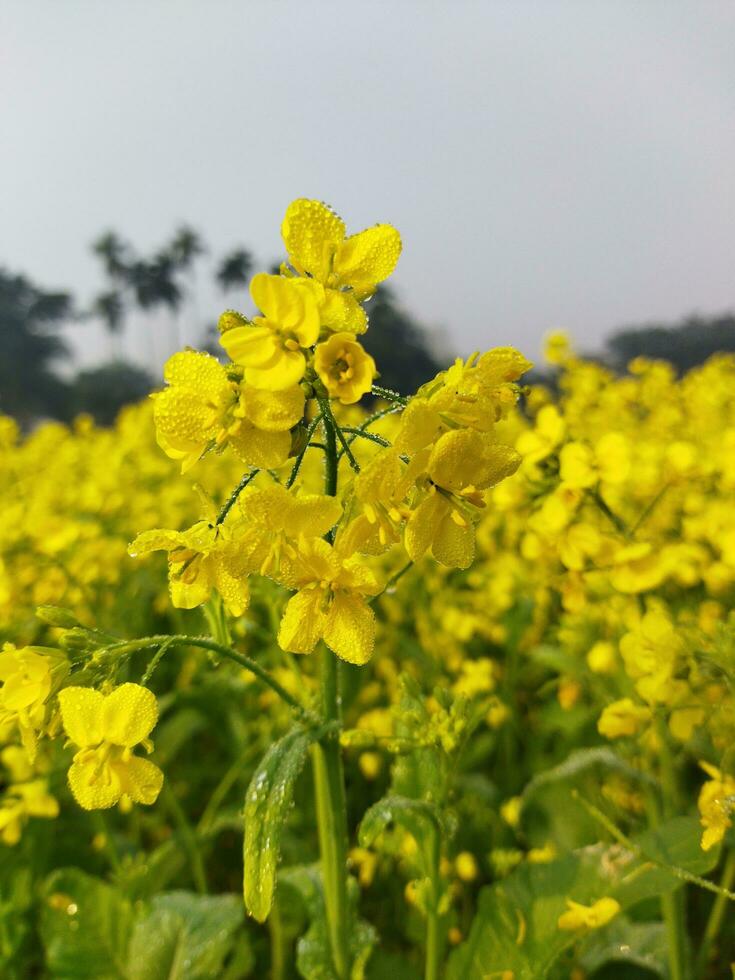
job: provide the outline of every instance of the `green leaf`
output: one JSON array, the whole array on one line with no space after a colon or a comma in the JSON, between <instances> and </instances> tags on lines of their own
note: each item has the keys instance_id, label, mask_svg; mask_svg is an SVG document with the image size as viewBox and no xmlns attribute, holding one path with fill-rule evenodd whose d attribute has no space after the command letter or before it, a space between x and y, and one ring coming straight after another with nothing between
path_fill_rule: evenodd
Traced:
<instances>
[{"instance_id":1,"label":"green leaf","mask_svg":"<svg viewBox=\"0 0 735 980\"><path fill-rule=\"evenodd\" d=\"M221 975L225 959L232 949L243 922L242 904L233 896L205 897L181 891L160 895L152 900L148 914L136 924L129 949L129 980L208 980Z\"/></svg>"},{"instance_id":2,"label":"green leaf","mask_svg":"<svg viewBox=\"0 0 735 980\"><path fill-rule=\"evenodd\" d=\"M271 746L252 777L246 796L244 814L244 868L243 889L245 904L250 914L259 922L265 921L271 909L274 894L281 832L293 795L294 784L304 764L310 744L318 738L319 733L297 727Z\"/></svg>"},{"instance_id":3,"label":"green leaf","mask_svg":"<svg viewBox=\"0 0 735 980\"><path fill-rule=\"evenodd\" d=\"M468 940L454 952L449 961L447 980L477 980L494 971L513 970L515 980L542 980L561 954L581 937L558 929L558 918L566 909L566 897L587 905L605 896L614 897L624 910L646 899L680 888L681 882L675 875L646 859L662 860L699 876L714 868L717 854L704 854L699 847L699 824L695 817L675 819L635 839L634 843L643 853L639 855L619 845L596 845L578 850L546 865L524 865L500 882L481 891L476 915Z\"/></svg>"},{"instance_id":4,"label":"green leaf","mask_svg":"<svg viewBox=\"0 0 735 980\"><path fill-rule=\"evenodd\" d=\"M43 907L41 915L40 930L45 950L47 968L54 980L120 980L127 977L127 948L133 926L133 914L131 904L113 887L76 869L61 869L50 876L45 883Z\"/></svg>"},{"instance_id":5,"label":"green leaf","mask_svg":"<svg viewBox=\"0 0 735 980\"><path fill-rule=\"evenodd\" d=\"M308 930L298 941L296 965L304 980L339 980L333 966L329 943L322 885L319 869L315 865L291 868L281 874L283 883L295 889L304 903L310 924ZM357 918L356 911L359 891L356 880L348 878L348 891L349 946L352 962L350 980L364 980L366 965L377 937L374 929L366 922Z\"/></svg>"},{"instance_id":6,"label":"green leaf","mask_svg":"<svg viewBox=\"0 0 735 980\"><path fill-rule=\"evenodd\" d=\"M427 834L434 836L440 832L440 819L438 809L432 804L425 801L394 795L382 799L372 806L364 816L359 829L359 841L362 847L370 847L381 832L393 822L402 826L420 843Z\"/></svg>"},{"instance_id":7,"label":"green leaf","mask_svg":"<svg viewBox=\"0 0 735 980\"><path fill-rule=\"evenodd\" d=\"M583 949L579 957L579 963L586 973L591 975L609 963L627 963L649 971L663 978L668 978L668 943L665 925L658 922L634 923L623 916L611 922L607 928L591 935L584 943Z\"/></svg>"},{"instance_id":8,"label":"green leaf","mask_svg":"<svg viewBox=\"0 0 735 980\"><path fill-rule=\"evenodd\" d=\"M574 780L592 770L600 769L618 773L637 782L652 783L651 777L622 760L613 750L605 746L573 750L563 762L534 776L526 786L521 796L525 802L537 792L548 785Z\"/></svg>"}]
</instances>

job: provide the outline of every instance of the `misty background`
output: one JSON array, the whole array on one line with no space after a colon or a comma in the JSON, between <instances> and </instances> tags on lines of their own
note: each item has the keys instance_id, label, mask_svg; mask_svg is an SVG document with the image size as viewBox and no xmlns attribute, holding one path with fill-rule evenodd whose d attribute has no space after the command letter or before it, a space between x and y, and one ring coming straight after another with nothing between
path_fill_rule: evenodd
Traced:
<instances>
[{"instance_id":1,"label":"misty background","mask_svg":"<svg viewBox=\"0 0 735 980\"><path fill-rule=\"evenodd\" d=\"M735 4L713 0L592 0L335 2L143 0L4 0L0 5L0 235L0 350L5 361L5 390L29 387L17 372L29 356L8 340L25 316L29 331L59 349L48 354L62 380L120 358L158 378L164 358L184 343L201 346L222 308L251 309L244 275L222 283L223 262L244 251L254 272L284 258L278 228L288 201L303 195L328 201L355 231L382 220L399 227L405 249L376 323L416 339L430 360L510 342L538 360L544 334L564 327L581 350L617 356L605 342L621 328L688 321L688 356L735 341L733 260L735 252ZM110 274L110 251L91 248L112 230L132 272L123 290ZM181 229L192 230L203 249L168 270ZM110 311L99 300L124 292L119 329L110 331ZM659 347L671 349L671 336L658 333Z\"/></svg>"}]
</instances>

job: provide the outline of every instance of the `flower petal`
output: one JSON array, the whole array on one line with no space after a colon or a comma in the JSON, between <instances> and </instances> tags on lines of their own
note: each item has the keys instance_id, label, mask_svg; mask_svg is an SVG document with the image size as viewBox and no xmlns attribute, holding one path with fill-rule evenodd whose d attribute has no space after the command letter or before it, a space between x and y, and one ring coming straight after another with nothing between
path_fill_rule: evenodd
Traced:
<instances>
[{"instance_id":1,"label":"flower petal","mask_svg":"<svg viewBox=\"0 0 735 980\"><path fill-rule=\"evenodd\" d=\"M292 351L279 349L266 366L260 367L246 367L245 376L247 383L257 388L273 392L282 391L298 384L303 377L306 365L304 354L299 350Z\"/></svg>"},{"instance_id":2,"label":"flower petal","mask_svg":"<svg viewBox=\"0 0 735 980\"><path fill-rule=\"evenodd\" d=\"M227 353L233 361L246 367L255 367L265 365L271 362L279 349L276 334L267 326L245 326L231 329L220 337L220 342Z\"/></svg>"},{"instance_id":3,"label":"flower petal","mask_svg":"<svg viewBox=\"0 0 735 980\"><path fill-rule=\"evenodd\" d=\"M69 785L76 800L83 809L88 810L107 809L115 805L119 801L122 791L119 777L112 766L105 762L100 764L94 756L87 761L76 761L84 753L79 753L69 770L68 777Z\"/></svg>"},{"instance_id":4,"label":"flower petal","mask_svg":"<svg viewBox=\"0 0 735 980\"><path fill-rule=\"evenodd\" d=\"M105 697L98 691L90 688L68 687L59 692L58 698L63 725L67 735L77 746L84 747L98 745L104 737L104 719L103 712Z\"/></svg>"},{"instance_id":5,"label":"flower petal","mask_svg":"<svg viewBox=\"0 0 735 980\"><path fill-rule=\"evenodd\" d=\"M331 603L324 630L324 639L327 645L342 659L352 664L363 665L369 661L373 651L375 636L375 616L373 610L360 597L337 591Z\"/></svg>"},{"instance_id":6,"label":"flower petal","mask_svg":"<svg viewBox=\"0 0 735 980\"><path fill-rule=\"evenodd\" d=\"M164 776L159 767L149 760L133 756L126 761L120 761L113 764L120 782L122 792L128 795L133 802L148 805L154 804L162 788Z\"/></svg>"},{"instance_id":7,"label":"flower petal","mask_svg":"<svg viewBox=\"0 0 735 980\"><path fill-rule=\"evenodd\" d=\"M225 369L212 355L206 353L193 351L180 351L169 358L164 367L164 378L170 385L187 387L196 392L216 395L229 386Z\"/></svg>"},{"instance_id":8,"label":"flower petal","mask_svg":"<svg viewBox=\"0 0 735 980\"><path fill-rule=\"evenodd\" d=\"M117 688L105 698L103 709L103 731L105 740L117 745L131 748L146 739L158 720L158 706L155 696L149 689L133 683L125 683Z\"/></svg>"},{"instance_id":9,"label":"flower petal","mask_svg":"<svg viewBox=\"0 0 735 980\"><path fill-rule=\"evenodd\" d=\"M344 282L352 285L358 295L370 294L376 285L389 277L395 268L401 253L402 245L400 235L394 227L388 224L379 224L347 238L338 251L334 264L334 270Z\"/></svg>"},{"instance_id":10,"label":"flower petal","mask_svg":"<svg viewBox=\"0 0 735 980\"><path fill-rule=\"evenodd\" d=\"M345 224L326 204L315 200L297 199L291 203L287 209L281 228L282 236L292 263L301 271L307 272L321 282L325 281L330 271L332 256L345 237Z\"/></svg>"},{"instance_id":11,"label":"flower petal","mask_svg":"<svg viewBox=\"0 0 735 980\"><path fill-rule=\"evenodd\" d=\"M248 423L242 425L237 434L231 437L230 442L237 455L248 465L268 469L276 468L284 464L288 458L291 448L291 432L266 432Z\"/></svg>"},{"instance_id":12,"label":"flower petal","mask_svg":"<svg viewBox=\"0 0 735 980\"><path fill-rule=\"evenodd\" d=\"M279 646L284 650L296 653L311 653L322 634L325 618L322 608L324 593L321 588L307 588L298 592L290 599L285 608L278 635Z\"/></svg>"},{"instance_id":13,"label":"flower petal","mask_svg":"<svg viewBox=\"0 0 735 980\"><path fill-rule=\"evenodd\" d=\"M246 417L261 430L272 432L283 432L291 428L299 422L303 416L305 400L304 392L298 384L283 390L269 391L245 385L242 401Z\"/></svg>"}]
</instances>

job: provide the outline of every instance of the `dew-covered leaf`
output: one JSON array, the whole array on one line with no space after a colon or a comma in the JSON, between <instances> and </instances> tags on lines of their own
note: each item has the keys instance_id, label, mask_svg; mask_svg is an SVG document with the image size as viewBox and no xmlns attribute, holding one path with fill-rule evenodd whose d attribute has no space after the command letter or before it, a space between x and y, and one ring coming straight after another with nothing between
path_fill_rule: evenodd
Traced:
<instances>
[{"instance_id":1,"label":"dew-covered leaf","mask_svg":"<svg viewBox=\"0 0 735 980\"><path fill-rule=\"evenodd\" d=\"M181 891L159 895L151 902L148 914L136 923L129 949L129 980L206 980L221 976L225 959L232 949L243 925L242 905L235 896L203 896Z\"/></svg>"},{"instance_id":2,"label":"dew-covered leaf","mask_svg":"<svg viewBox=\"0 0 735 980\"><path fill-rule=\"evenodd\" d=\"M271 909L275 888L281 831L293 796L294 784L304 764L310 744L316 739L316 733L297 727L271 746L255 772L247 790L244 811L244 864L243 891L246 909L259 922L265 921Z\"/></svg>"},{"instance_id":3,"label":"dew-covered leaf","mask_svg":"<svg viewBox=\"0 0 735 980\"><path fill-rule=\"evenodd\" d=\"M133 912L131 903L112 886L77 869L61 869L50 876L45 883L40 928L48 971L56 980L127 980L127 949L133 925Z\"/></svg>"}]
</instances>

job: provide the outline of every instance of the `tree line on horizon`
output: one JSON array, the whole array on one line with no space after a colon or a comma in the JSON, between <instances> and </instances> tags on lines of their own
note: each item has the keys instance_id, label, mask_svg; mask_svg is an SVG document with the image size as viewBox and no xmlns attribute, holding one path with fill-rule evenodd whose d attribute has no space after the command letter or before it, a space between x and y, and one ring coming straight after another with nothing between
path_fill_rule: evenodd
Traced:
<instances>
[{"instance_id":1,"label":"tree line on horizon","mask_svg":"<svg viewBox=\"0 0 735 980\"><path fill-rule=\"evenodd\" d=\"M158 382L146 371L123 358L121 341L132 313L146 318L146 335L152 347L150 360L155 361L155 334L168 329L167 345L171 350L183 346L180 315L186 306L196 308L195 266L207 249L201 236L192 228L183 224L163 247L143 257L115 231L104 232L91 247L100 264L104 284L87 308L78 309L71 293L47 291L23 276L0 267L0 413L15 416L26 429L43 417L68 421L83 411L93 415L99 424L111 424L121 407L144 397ZM657 323L629 326L612 333L599 360L622 374L633 357L646 356L669 361L681 374L719 351L735 351L735 312L712 316L692 315L675 324ZM369 304L370 329L361 342L382 366L381 384L404 393L415 389L443 367L428 330L400 306L392 289L381 286ZM60 363L71 356L68 345L58 333L63 323L100 321L109 335L109 360L95 368L80 370L68 381L55 372ZM254 267L251 251L238 245L214 263L213 280L223 296L237 289L243 297ZM216 326L195 324L198 334L197 345L217 354ZM198 319L195 311L188 310L188 324Z\"/></svg>"}]
</instances>

